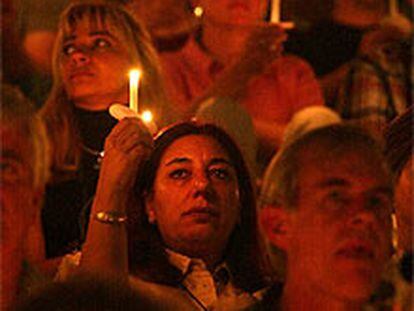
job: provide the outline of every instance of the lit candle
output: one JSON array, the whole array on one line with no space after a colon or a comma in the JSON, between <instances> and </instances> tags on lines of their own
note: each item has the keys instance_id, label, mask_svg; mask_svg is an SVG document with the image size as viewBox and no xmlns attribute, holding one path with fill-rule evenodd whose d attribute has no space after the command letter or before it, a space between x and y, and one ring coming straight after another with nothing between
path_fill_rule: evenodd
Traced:
<instances>
[{"instance_id":1,"label":"lit candle","mask_svg":"<svg viewBox=\"0 0 414 311\"><path fill-rule=\"evenodd\" d=\"M137 69L135 69L129 72L129 108L137 113L139 112L138 107L138 94L139 84L141 76L141 71Z\"/></svg>"},{"instance_id":2,"label":"lit candle","mask_svg":"<svg viewBox=\"0 0 414 311\"><path fill-rule=\"evenodd\" d=\"M281 13L280 15L281 5L281 0L272 0L271 9L271 17L270 22L275 23L280 23L281 19Z\"/></svg>"},{"instance_id":3,"label":"lit candle","mask_svg":"<svg viewBox=\"0 0 414 311\"><path fill-rule=\"evenodd\" d=\"M153 116L151 112L152 111L146 110L141 114L141 118L145 123L149 123L153 120Z\"/></svg>"},{"instance_id":4,"label":"lit candle","mask_svg":"<svg viewBox=\"0 0 414 311\"><path fill-rule=\"evenodd\" d=\"M200 6L196 6L193 11L194 15L198 18L201 18L203 14L203 8Z\"/></svg>"},{"instance_id":5,"label":"lit candle","mask_svg":"<svg viewBox=\"0 0 414 311\"><path fill-rule=\"evenodd\" d=\"M125 118L140 118L151 133L154 134L157 132L157 126L155 122L154 121L154 117L151 111L147 110L143 111L141 115L134 111L130 108L125 106L124 105L115 103L116 104L112 104L109 108L109 111L110 115L119 121Z\"/></svg>"}]
</instances>

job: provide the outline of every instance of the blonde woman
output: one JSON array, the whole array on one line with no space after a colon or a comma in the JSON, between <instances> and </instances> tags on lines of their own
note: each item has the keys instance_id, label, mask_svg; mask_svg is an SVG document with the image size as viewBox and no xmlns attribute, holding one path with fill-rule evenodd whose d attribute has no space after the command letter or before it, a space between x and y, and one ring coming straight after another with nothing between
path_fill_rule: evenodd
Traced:
<instances>
[{"instance_id":1,"label":"blonde woman","mask_svg":"<svg viewBox=\"0 0 414 311\"><path fill-rule=\"evenodd\" d=\"M78 222L79 214L88 214L88 208L94 193L105 139L117 121L108 114L108 107L114 103L128 104L128 71L134 67L141 68L143 76L139 93L141 109L150 109L159 128L169 123L171 116L166 109L166 102L158 68L158 60L146 30L120 6L102 2L83 2L70 5L62 14L53 54L53 87L42 111L46 120L53 150L53 161L54 183L49 189L43 216L47 241L47 252L49 256L61 255L72 249L74 245L78 247L86 225Z\"/></svg>"}]
</instances>

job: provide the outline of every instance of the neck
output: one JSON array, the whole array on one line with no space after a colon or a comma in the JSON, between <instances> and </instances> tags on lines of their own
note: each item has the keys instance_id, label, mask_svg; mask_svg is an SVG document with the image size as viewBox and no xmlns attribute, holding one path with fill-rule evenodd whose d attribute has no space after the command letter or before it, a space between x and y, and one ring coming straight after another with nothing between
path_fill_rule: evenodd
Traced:
<instances>
[{"instance_id":1,"label":"neck","mask_svg":"<svg viewBox=\"0 0 414 311\"><path fill-rule=\"evenodd\" d=\"M182 254L191 258L197 258L203 260L209 270L212 270L222 259L222 251L215 251L210 248L212 247L203 247L199 245L196 247L193 245L180 245L176 247L169 247L174 251Z\"/></svg>"},{"instance_id":2,"label":"neck","mask_svg":"<svg viewBox=\"0 0 414 311\"><path fill-rule=\"evenodd\" d=\"M201 40L204 46L213 58L220 62L222 64L230 64L234 62L241 53L244 47L247 38L251 31L249 27L233 25L223 25L206 19L203 25L203 31Z\"/></svg>"},{"instance_id":3,"label":"neck","mask_svg":"<svg viewBox=\"0 0 414 311\"><path fill-rule=\"evenodd\" d=\"M386 11L384 7L379 5L377 8L364 8L350 0L343 1L336 1L332 14L332 19L340 24L352 26L358 28L365 28L379 23L385 16Z\"/></svg>"},{"instance_id":4,"label":"neck","mask_svg":"<svg viewBox=\"0 0 414 311\"><path fill-rule=\"evenodd\" d=\"M91 95L77 98L73 100L75 106L82 109L92 111L98 111L107 110L112 104L117 103L124 103L128 102L127 90L123 90L120 92L116 92L103 95Z\"/></svg>"},{"instance_id":5,"label":"neck","mask_svg":"<svg viewBox=\"0 0 414 311\"><path fill-rule=\"evenodd\" d=\"M282 298L282 311L304 311L309 310L332 311L358 311L362 310L362 304L358 302L352 301L341 300L336 297L329 296L320 290L315 288L305 287L307 280L302 279L298 282L292 282L288 280L284 286Z\"/></svg>"}]
</instances>

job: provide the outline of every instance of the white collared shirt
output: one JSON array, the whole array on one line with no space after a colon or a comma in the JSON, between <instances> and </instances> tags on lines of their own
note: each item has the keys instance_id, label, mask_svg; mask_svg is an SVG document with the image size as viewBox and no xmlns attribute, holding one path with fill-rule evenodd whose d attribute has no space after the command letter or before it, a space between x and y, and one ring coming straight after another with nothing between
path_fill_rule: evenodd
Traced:
<instances>
[{"instance_id":1,"label":"white collared shirt","mask_svg":"<svg viewBox=\"0 0 414 311\"><path fill-rule=\"evenodd\" d=\"M211 273L207 268L206 264L201 259L191 258L168 249L166 250L170 263L180 270L184 276L182 283L183 287L194 300L198 300L207 310L234 310L236 305L238 309L242 309L257 301L255 296L236 288L233 283L230 271L225 263L218 265Z\"/></svg>"}]
</instances>

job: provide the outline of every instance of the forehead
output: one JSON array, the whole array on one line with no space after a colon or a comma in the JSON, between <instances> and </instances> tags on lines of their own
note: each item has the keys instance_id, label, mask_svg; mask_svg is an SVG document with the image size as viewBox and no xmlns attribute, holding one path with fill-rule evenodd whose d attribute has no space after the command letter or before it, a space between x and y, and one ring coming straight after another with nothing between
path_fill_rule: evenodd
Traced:
<instances>
[{"instance_id":1,"label":"forehead","mask_svg":"<svg viewBox=\"0 0 414 311\"><path fill-rule=\"evenodd\" d=\"M99 11L87 11L76 14L69 14L64 21L62 26L63 38L79 33L90 33L101 32L103 31L108 32L116 37L125 37L121 30L121 28L119 25L120 21L116 22L110 15L103 13Z\"/></svg>"},{"instance_id":2,"label":"forehead","mask_svg":"<svg viewBox=\"0 0 414 311\"><path fill-rule=\"evenodd\" d=\"M218 157L223 158L228 160L229 157L223 147L213 138L209 136L201 135L187 135L189 136L182 137L173 142L166 150L162 158L161 162L165 162L173 158L186 158L195 160L200 159L209 159L213 157Z\"/></svg>"},{"instance_id":3,"label":"forehead","mask_svg":"<svg viewBox=\"0 0 414 311\"><path fill-rule=\"evenodd\" d=\"M327 181L340 181L345 185L367 190L367 189L377 187L390 187L391 181L389 174L382 159L372 151L361 148L358 150L349 151L343 150L332 153L328 151L324 152L314 152L314 150L305 150L300 153L300 160L298 176L301 187L309 188L324 184Z\"/></svg>"}]
</instances>

